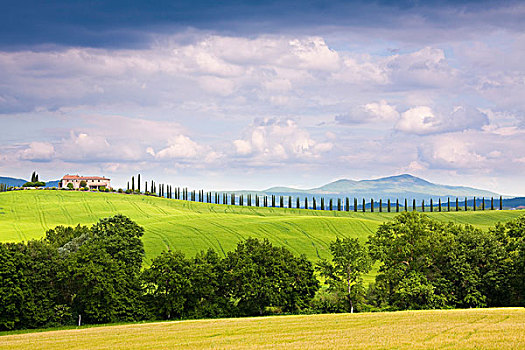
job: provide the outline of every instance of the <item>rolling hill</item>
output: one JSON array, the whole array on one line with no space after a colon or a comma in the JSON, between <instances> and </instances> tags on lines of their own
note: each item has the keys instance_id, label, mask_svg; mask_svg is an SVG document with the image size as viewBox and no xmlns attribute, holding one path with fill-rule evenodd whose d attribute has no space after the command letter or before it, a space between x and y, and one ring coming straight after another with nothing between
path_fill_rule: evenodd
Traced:
<instances>
[{"instance_id":1,"label":"rolling hill","mask_svg":"<svg viewBox=\"0 0 525 350\"><path fill-rule=\"evenodd\" d=\"M0 242L19 241L43 237L46 230L61 225L91 224L102 218L120 213L129 217L145 228L144 243L148 261L167 248L179 249L191 256L201 250L211 248L222 254L234 248L239 240L249 237L267 238L274 244L285 246L297 254L304 254L313 261L329 257L328 244L337 237L357 237L364 242L370 234L374 232L380 224L393 218L397 213L344 212L279 208L260 208L210 204L136 195L66 191L40 190L25 190L0 193ZM427 215L440 220L471 224L485 229L499 221L511 220L524 212L515 210L505 211L434 212Z\"/></svg>"}]
</instances>

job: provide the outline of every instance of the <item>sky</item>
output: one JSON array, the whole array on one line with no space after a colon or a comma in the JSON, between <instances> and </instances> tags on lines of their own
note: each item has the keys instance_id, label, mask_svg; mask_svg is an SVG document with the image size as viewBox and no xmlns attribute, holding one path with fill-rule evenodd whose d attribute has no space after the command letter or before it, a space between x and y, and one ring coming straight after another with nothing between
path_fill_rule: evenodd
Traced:
<instances>
[{"instance_id":1,"label":"sky","mask_svg":"<svg viewBox=\"0 0 525 350\"><path fill-rule=\"evenodd\" d=\"M3 1L0 16L0 169L0 176L28 178L35 169L43 180L59 179L65 174L103 175L111 178L113 186L123 187L131 176L140 173L143 179L206 190L262 189L274 186L313 188L338 179L368 179L407 173L441 184L475 186L508 195L525 195L525 3L517 1L246 1L123 1L81 0L30 1Z\"/></svg>"}]
</instances>

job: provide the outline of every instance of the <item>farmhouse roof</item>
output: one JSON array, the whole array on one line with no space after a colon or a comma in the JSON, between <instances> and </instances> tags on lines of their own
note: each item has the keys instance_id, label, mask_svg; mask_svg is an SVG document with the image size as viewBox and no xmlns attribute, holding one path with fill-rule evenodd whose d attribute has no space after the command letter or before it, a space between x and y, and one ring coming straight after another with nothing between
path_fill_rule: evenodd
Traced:
<instances>
[{"instance_id":1,"label":"farmhouse roof","mask_svg":"<svg viewBox=\"0 0 525 350\"><path fill-rule=\"evenodd\" d=\"M71 175L67 174L61 179L64 180L110 180L109 178L94 176L87 176Z\"/></svg>"}]
</instances>

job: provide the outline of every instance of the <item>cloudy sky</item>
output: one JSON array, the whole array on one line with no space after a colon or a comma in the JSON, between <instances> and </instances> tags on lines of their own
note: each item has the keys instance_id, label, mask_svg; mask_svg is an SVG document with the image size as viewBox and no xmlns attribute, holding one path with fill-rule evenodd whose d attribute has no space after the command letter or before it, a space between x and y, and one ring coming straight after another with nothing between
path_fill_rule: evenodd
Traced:
<instances>
[{"instance_id":1,"label":"cloudy sky","mask_svg":"<svg viewBox=\"0 0 525 350\"><path fill-rule=\"evenodd\" d=\"M340 178L365 179L408 173L439 183L475 186L513 195L525 195L525 4L517 2L393 1L238 1L79 1L19 1L4 2L0 19L0 176L28 177L36 169L44 179L56 179L67 173L108 176L119 187L132 175L140 172L146 178L182 186L210 189L262 189L276 184L309 189Z\"/></svg>"}]
</instances>

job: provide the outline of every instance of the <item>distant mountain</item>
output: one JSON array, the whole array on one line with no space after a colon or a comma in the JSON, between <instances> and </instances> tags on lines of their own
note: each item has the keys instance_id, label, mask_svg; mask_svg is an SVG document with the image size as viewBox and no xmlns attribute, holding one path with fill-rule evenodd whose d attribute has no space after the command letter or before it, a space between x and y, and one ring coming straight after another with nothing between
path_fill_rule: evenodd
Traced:
<instances>
[{"instance_id":1,"label":"distant mountain","mask_svg":"<svg viewBox=\"0 0 525 350\"><path fill-rule=\"evenodd\" d=\"M26 183L28 181L26 180L17 178L7 177L0 177L0 183L5 184L9 186L15 187L19 187Z\"/></svg>"},{"instance_id":2,"label":"distant mountain","mask_svg":"<svg viewBox=\"0 0 525 350\"><path fill-rule=\"evenodd\" d=\"M29 181L27 180L18 178L6 177L0 177L0 183L5 184L9 186L16 187L20 187L27 182ZM58 187L58 184L60 180L55 180L51 181L47 181L45 187Z\"/></svg>"},{"instance_id":3,"label":"distant mountain","mask_svg":"<svg viewBox=\"0 0 525 350\"><path fill-rule=\"evenodd\" d=\"M384 200L389 199L393 200L406 198L420 200L433 198L434 199L442 199L459 197L460 199L466 197L499 197L500 195L494 192L470 187L441 185L432 183L423 179L407 174L402 175L387 177L371 180L365 180L357 181L344 179L338 180L317 188L303 190L286 187L273 187L260 192L267 195L306 196L333 198L339 197L364 198L368 201L371 198Z\"/></svg>"}]
</instances>

